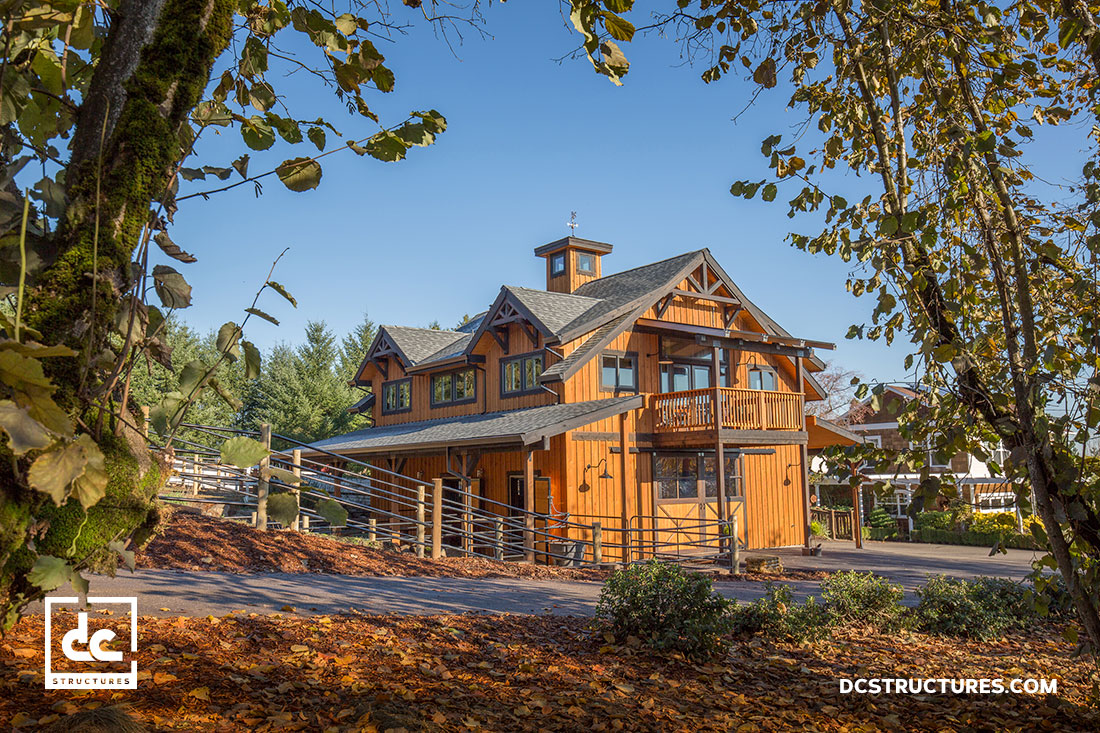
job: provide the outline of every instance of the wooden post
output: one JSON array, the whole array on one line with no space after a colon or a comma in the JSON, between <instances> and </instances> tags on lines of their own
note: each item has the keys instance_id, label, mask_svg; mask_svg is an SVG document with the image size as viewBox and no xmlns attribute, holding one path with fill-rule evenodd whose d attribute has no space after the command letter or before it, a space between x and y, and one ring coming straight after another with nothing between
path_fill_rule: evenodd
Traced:
<instances>
[{"instance_id":1,"label":"wooden post","mask_svg":"<svg viewBox=\"0 0 1100 733\"><path fill-rule=\"evenodd\" d=\"M602 564L603 560L603 550L602 527L601 522L595 521L592 526L593 560L594 564Z\"/></svg>"},{"instance_id":2,"label":"wooden post","mask_svg":"<svg viewBox=\"0 0 1100 733\"><path fill-rule=\"evenodd\" d=\"M292 472L296 477L301 478L301 449L296 448L292 450ZM296 513L295 517L292 523L292 530L296 531L300 531L300 513ZM300 485L292 487L292 492L300 509Z\"/></svg>"},{"instance_id":3,"label":"wooden post","mask_svg":"<svg viewBox=\"0 0 1100 733\"><path fill-rule=\"evenodd\" d=\"M619 415L620 468L621 500L621 524L625 537L629 537L630 520L628 510L628 500L629 494L627 477L628 455L628 438L626 416L625 413ZM631 562L631 550L630 543L624 542L624 548L623 559L626 564Z\"/></svg>"},{"instance_id":4,"label":"wooden post","mask_svg":"<svg viewBox=\"0 0 1100 733\"><path fill-rule=\"evenodd\" d=\"M469 555L473 549L472 532L472 495L476 479L469 481L463 481L461 485L463 490L462 503L462 518L461 522L462 532L462 538L461 545L464 551Z\"/></svg>"},{"instance_id":5,"label":"wooden post","mask_svg":"<svg viewBox=\"0 0 1100 733\"><path fill-rule=\"evenodd\" d=\"M735 511L730 518L729 525L731 534L730 545L730 561L731 571L735 574L740 573L740 558L738 516Z\"/></svg>"},{"instance_id":6,"label":"wooden post","mask_svg":"<svg viewBox=\"0 0 1100 733\"><path fill-rule=\"evenodd\" d=\"M858 487L852 487L853 505L853 534L855 538L856 547L862 550L862 517L861 519L862 508L860 504L860 493Z\"/></svg>"},{"instance_id":7,"label":"wooden post","mask_svg":"<svg viewBox=\"0 0 1100 733\"><path fill-rule=\"evenodd\" d=\"M304 531L309 531L310 523L310 519L309 515L303 514L301 517L300 529Z\"/></svg>"},{"instance_id":8,"label":"wooden post","mask_svg":"<svg viewBox=\"0 0 1100 733\"><path fill-rule=\"evenodd\" d=\"M442 509L443 491L443 482L441 478L433 478L432 530L432 544L431 555L432 559L440 559L443 553L442 546L442 529L443 513Z\"/></svg>"},{"instance_id":9,"label":"wooden post","mask_svg":"<svg viewBox=\"0 0 1100 733\"><path fill-rule=\"evenodd\" d=\"M806 442L799 445L803 507L804 535L803 555L810 555L811 539L811 510L809 488L809 473L807 447ZM802 357L795 357L798 393L804 398L805 392L805 369ZM801 418L801 429L804 434L806 430L805 410L803 406Z\"/></svg>"},{"instance_id":10,"label":"wooden post","mask_svg":"<svg viewBox=\"0 0 1100 733\"><path fill-rule=\"evenodd\" d=\"M713 392L715 436L715 465L717 489L718 539L719 557L726 552L727 539L722 534L727 517L726 491L724 465L724 448L722 438L722 411L721 406L722 396L720 374L720 349L716 344L712 351ZM704 490L704 502L706 501Z\"/></svg>"},{"instance_id":11,"label":"wooden post","mask_svg":"<svg viewBox=\"0 0 1100 733\"><path fill-rule=\"evenodd\" d=\"M504 535L503 526L503 520L500 516L493 519L493 536L494 556L497 561L504 561L504 550L503 539Z\"/></svg>"},{"instance_id":12,"label":"wooden post","mask_svg":"<svg viewBox=\"0 0 1100 733\"><path fill-rule=\"evenodd\" d=\"M764 430L768 429L768 423L766 413L766 408L765 404L764 391L760 390L757 395L757 407L758 413L759 429Z\"/></svg>"},{"instance_id":13,"label":"wooden post","mask_svg":"<svg viewBox=\"0 0 1100 733\"><path fill-rule=\"evenodd\" d=\"M423 558L425 554L425 489L423 485L416 486L416 521L417 521L415 533L416 537L416 553L418 558Z\"/></svg>"},{"instance_id":14,"label":"wooden post","mask_svg":"<svg viewBox=\"0 0 1100 733\"><path fill-rule=\"evenodd\" d=\"M534 455L533 449L527 449L525 453L524 468L524 495L525 517L524 542L525 558L526 562L534 562L534 533L535 493L533 459Z\"/></svg>"},{"instance_id":15,"label":"wooden post","mask_svg":"<svg viewBox=\"0 0 1100 733\"><path fill-rule=\"evenodd\" d=\"M270 461L270 456L266 454L259 464L259 476L257 494L257 508L255 524L256 528L265 532L267 528L267 502L270 485L270 475L269 471ZM260 442L269 452L271 445L271 426L263 423L260 427Z\"/></svg>"},{"instance_id":16,"label":"wooden post","mask_svg":"<svg viewBox=\"0 0 1100 733\"><path fill-rule=\"evenodd\" d=\"M470 540L469 550L474 551L474 536L475 532L473 520L473 511L476 510L480 511L481 501L481 479L475 478L470 481L470 495L468 503L466 507L467 511L465 531L469 534Z\"/></svg>"},{"instance_id":17,"label":"wooden post","mask_svg":"<svg viewBox=\"0 0 1100 733\"><path fill-rule=\"evenodd\" d=\"M368 542L373 544L377 542L377 521L374 517L368 518Z\"/></svg>"},{"instance_id":18,"label":"wooden post","mask_svg":"<svg viewBox=\"0 0 1100 733\"><path fill-rule=\"evenodd\" d=\"M148 439L149 432L149 428L150 410L149 406L142 406L141 410L143 417L143 436Z\"/></svg>"}]
</instances>

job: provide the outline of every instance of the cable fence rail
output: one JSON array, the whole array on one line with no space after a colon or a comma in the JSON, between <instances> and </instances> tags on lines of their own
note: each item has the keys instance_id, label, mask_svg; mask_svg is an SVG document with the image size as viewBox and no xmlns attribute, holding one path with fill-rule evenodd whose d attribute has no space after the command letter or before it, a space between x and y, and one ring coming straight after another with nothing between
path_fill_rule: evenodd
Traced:
<instances>
[{"instance_id":1,"label":"cable fence rail","mask_svg":"<svg viewBox=\"0 0 1100 733\"><path fill-rule=\"evenodd\" d=\"M557 512L542 513L482 496L480 479L453 473L447 478L422 480L272 433L266 425L259 432L187 423L181 425L194 440L176 437L172 448L173 471L160 496L170 504L193 506L206 514L249 524L263 530L278 526L286 529L353 536L372 543L396 545L423 558L464 556L576 566L635 562L653 557L689 562L736 563L740 543L727 541L737 535L736 514L731 520L683 522L664 527L663 517L635 515L627 518ZM256 466L242 468L222 462L221 453L198 440L239 436L257 439L269 452ZM287 510L285 500L272 505L272 496L293 494L298 511Z\"/></svg>"}]
</instances>

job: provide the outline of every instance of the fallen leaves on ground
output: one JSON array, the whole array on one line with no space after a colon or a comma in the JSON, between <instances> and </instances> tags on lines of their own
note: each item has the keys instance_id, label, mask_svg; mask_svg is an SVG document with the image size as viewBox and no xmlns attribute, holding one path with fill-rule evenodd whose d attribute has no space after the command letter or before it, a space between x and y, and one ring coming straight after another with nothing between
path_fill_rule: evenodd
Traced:
<instances>
[{"instance_id":1,"label":"fallen leaves on ground","mask_svg":"<svg viewBox=\"0 0 1100 733\"><path fill-rule=\"evenodd\" d=\"M580 618L519 616L336 616L305 619L233 614L219 618L140 618L139 687L136 691L43 691L43 617L25 617L0 644L0 720L17 720L20 730L35 730L79 710L122 703L154 730L465 731L812 731L1100 730L1100 711L1086 706L1090 661L1071 658L1072 647L1044 625L996 643L969 643L909 633L873 635L847 629L831 641L810 645L776 644L758 640L738 643L723 663L699 664L659 657L639 647L609 645ZM1004 695L840 695L839 677L1058 678L1058 696ZM35 649L33 658L18 650Z\"/></svg>"},{"instance_id":2,"label":"fallen leaves on ground","mask_svg":"<svg viewBox=\"0 0 1100 733\"><path fill-rule=\"evenodd\" d=\"M158 536L136 555L136 567L245 573L277 572L294 573L320 573L367 576L446 577L508 577L551 580L582 580L603 581L610 575L610 570L592 567L573 568L512 562L500 562L478 557L460 557L435 560L417 557L415 553L393 549L375 549L362 544L346 542L325 535L279 530L263 532L242 523L176 510L172 513ZM770 581L783 582L824 579L830 573L823 571L790 570L778 573L744 573L733 575L712 565L700 565L715 581Z\"/></svg>"},{"instance_id":3,"label":"fallen leaves on ground","mask_svg":"<svg viewBox=\"0 0 1100 733\"><path fill-rule=\"evenodd\" d=\"M318 534L285 530L260 531L242 523L178 511L174 511L161 533L136 556L137 567L251 573L263 572L312 573L371 576L492 577L575 580L604 580L608 572L594 568L571 568L495 561L476 557L446 558L438 560L419 558L413 552L373 548L363 544L354 544Z\"/></svg>"}]
</instances>

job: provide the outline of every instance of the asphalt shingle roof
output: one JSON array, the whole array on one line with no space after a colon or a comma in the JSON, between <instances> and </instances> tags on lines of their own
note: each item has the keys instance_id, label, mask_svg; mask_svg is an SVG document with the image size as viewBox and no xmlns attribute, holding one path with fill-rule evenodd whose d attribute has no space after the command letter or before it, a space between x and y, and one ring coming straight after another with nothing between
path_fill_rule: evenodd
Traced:
<instances>
[{"instance_id":1,"label":"asphalt shingle roof","mask_svg":"<svg viewBox=\"0 0 1100 733\"><path fill-rule=\"evenodd\" d=\"M388 325L382 327L411 362L410 366L426 361L454 346L460 341L469 342L470 334L453 331L397 326Z\"/></svg>"},{"instance_id":2,"label":"asphalt shingle roof","mask_svg":"<svg viewBox=\"0 0 1100 733\"><path fill-rule=\"evenodd\" d=\"M383 452L441 444L447 445L505 443L527 444L642 406L642 397L633 395L578 403L561 404L518 410L438 419L362 429L316 442L309 446L336 453Z\"/></svg>"},{"instance_id":3,"label":"asphalt shingle roof","mask_svg":"<svg viewBox=\"0 0 1100 733\"><path fill-rule=\"evenodd\" d=\"M557 335L569 324L600 304L599 300L594 298L514 286L504 287L553 333Z\"/></svg>"}]
</instances>

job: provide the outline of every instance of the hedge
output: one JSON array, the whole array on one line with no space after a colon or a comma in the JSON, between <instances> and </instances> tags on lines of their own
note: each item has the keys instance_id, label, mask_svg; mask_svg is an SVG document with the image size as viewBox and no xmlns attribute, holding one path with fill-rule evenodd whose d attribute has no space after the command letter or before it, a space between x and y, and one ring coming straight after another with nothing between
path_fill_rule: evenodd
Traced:
<instances>
[{"instance_id":1,"label":"hedge","mask_svg":"<svg viewBox=\"0 0 1100 733\"><path fill-rule=\"evenodd\" d=\"M919 530L913 530L910 534L912 541L916 542L991 547L999 542L1010 548L1035 550L1042 549L1031 536L1015 533L984 533L969 531L949 531L926 528Z\"/></svg>"}]
</instances>

